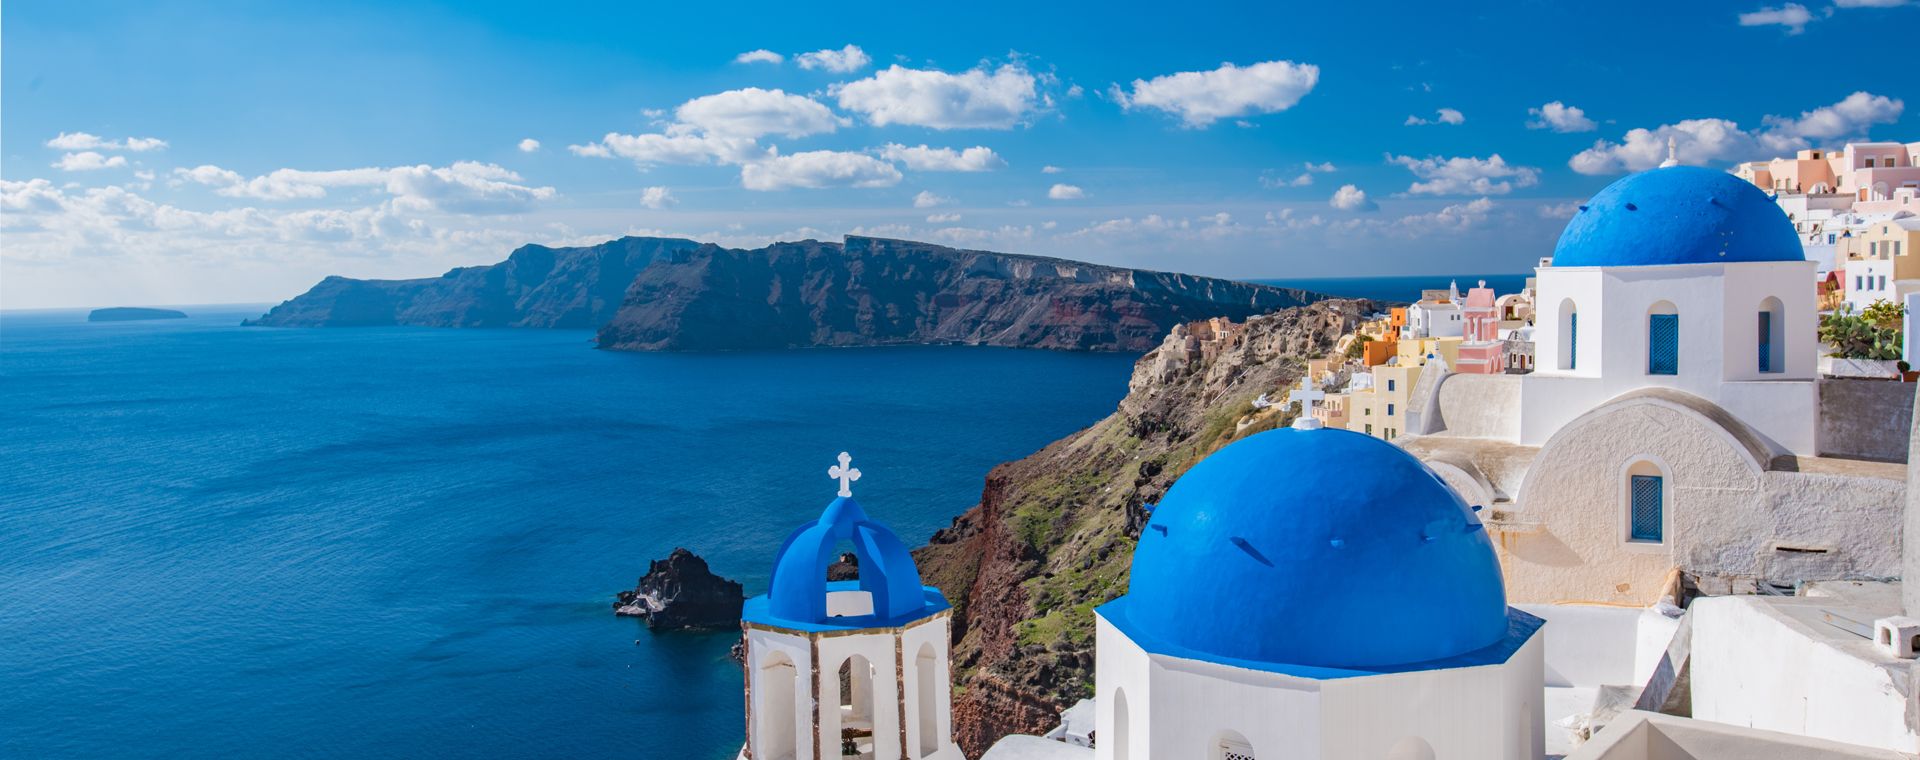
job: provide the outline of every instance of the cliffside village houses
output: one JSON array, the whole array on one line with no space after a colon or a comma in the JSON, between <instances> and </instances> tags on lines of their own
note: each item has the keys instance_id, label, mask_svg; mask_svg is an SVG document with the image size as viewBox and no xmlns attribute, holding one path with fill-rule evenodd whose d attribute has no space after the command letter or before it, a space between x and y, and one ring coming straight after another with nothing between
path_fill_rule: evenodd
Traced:
<instances>
[{"instance_id":1,"label":"cliffside village houses","mask_svg":"<svg viewBox=\"0 0 1920 760\"><path fill-rule=\"evenodd\" d=\"M1821 247L1793 197L1848 196L1854 204L1820 220L1829 231L1868 217L1905 229L1920 146L1874 143L1726 172L1672 165L1623 177L1582 205L1522 292L1499 295L1483 285L1434 291L1369 323L1331 358L1314 362L1301 389L1273 389L1256 415L1297 410L1291 427L1249 435L1198 461L1150 511L1133 556L1128 594L1097 608L1095 688L1048 736L1009 736L988 750L986 759L1295 758L1412 760L1894 758L1920 753L1920 585L1899 582L1920 570L1920 498L1909 463L1917 384L1894 378L1835 377L1820 370ZM747 758L952 758L947 600L940 589L922 585L910 552L851 498L853 471L844 460L830 471L842 488L820 518L799 527L778 554L770 592L747 603ZM1913 239L1870 238L1889 246L1835 247L1836 263L1888 263L1894 293ZM1237 339L1245 327L1215 320L1191 326L1182 339L1201 354ZM860 579L829 584L823 573L841 540L859 553Z\"/></svg>"}]
</instances>

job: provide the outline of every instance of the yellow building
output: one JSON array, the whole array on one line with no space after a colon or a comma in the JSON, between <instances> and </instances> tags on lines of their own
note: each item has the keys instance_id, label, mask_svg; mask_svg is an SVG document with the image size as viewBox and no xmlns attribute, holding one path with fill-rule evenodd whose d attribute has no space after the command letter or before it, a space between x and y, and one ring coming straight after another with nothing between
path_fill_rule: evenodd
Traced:
<instances>
[{"instance_id":1,"label":"yellow building","mask_svg":"<svg viewBox=\"0 0 1920 760\"><path fill-rule=\"evenodd\" d=\"M1349 421L1348 411L1350 399L1349 394L1342 392L1326 393L1325 397L1313 411L1313 416L1321 421L1324 426L1330 428L1346 429Z\"/></svg>"},{"instance_id":2,"label":"yellow building","mask_svg":"<svg viewBox=\"0 0 1920 760\"><path fill-rule=\"evenodd\" d=\"M1914 256L1916 245L1920 245L1920 219L1912 217L1885 221L1871 225L1855 239L1855 248L1868 257L1892 261L1894 280L1912 280L1920 278L1920 257Z\"/></svg>"},{"instance_id":3,"label":"yellow building","mask_svg":"<svg viewBox=\"0 0 1920 760\"><path fill-rule=\"evenodd\" d=\"M1344 402L1347 415L1346 429L1390 441L1403 432L1409 399L1423 367L1417 364L1396 362L1371 368L1370 383L1362 381L1365 387L1350 389Z\"/></svg>"},{"instance_id":4,"label":"yellow building","mask_svg":"<svg viewBox=\"0 0 1920 760\"><path fill-rule=\"evenodd\" d=\"M1440 338L1404 338L1398 342L1397 353L1400 365L1423 366L1426 362L1427 355L1437 353L1451 367L1458 366L1458 349L1464 339L1460 337L1444 337Z\"/></svg>"}]
</instances>

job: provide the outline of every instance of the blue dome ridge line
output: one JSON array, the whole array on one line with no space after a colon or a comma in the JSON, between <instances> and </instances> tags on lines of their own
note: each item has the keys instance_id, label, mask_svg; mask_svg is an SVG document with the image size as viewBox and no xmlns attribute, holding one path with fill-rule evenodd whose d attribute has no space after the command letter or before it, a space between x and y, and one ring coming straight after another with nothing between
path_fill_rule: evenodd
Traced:
<instances>
[{"instance_id":1,"label":"blue dome ridge line","mask_svg":"<svg viewBox=\"0 0 1920 760\"><path fill-rule=\"evenodd\" d=\"M828 624L826 567L833 561L835 548L843 541L850 542L859 564L857 590L869 593L873 606L872 615L862 617L877 621L907 619L931 613L940 596L922 587L920 575L907 546L886 526L870 519L853 497L837 497L826 507L821 516L798 527L785 541L775 561L764 608L772 622L806 625Z\"/></svg>"},{"instance_id":2,"label":"blue dome ridge line","mask_svg":"<svg viewBox=\"0 0 1920 760\"><path fill-rule=\"evenodd\" d=\"M1791 221L1766 193L1751 184L1724 172L1691 166L1674 166L1631 174L1613 182L1579 207L1556 243L1552 267L1625 266L1720 263L1787 262L1804 260L1804 253Z\"/></svg>"}]
</instances>

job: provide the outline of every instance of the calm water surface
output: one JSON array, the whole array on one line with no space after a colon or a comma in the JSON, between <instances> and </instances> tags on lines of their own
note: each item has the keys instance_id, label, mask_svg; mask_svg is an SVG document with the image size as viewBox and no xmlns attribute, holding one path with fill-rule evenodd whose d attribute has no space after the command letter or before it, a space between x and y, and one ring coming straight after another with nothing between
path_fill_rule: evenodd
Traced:
<instances>
[{"instance_id":1,"label":"calm water surface","mask_svg":"<svg viewBox=\"0 0 1920 760\"><path fill-rule=\"evenodd\" d=\"M83 312L0 312L0 757L296 756L301 757L732 757L742 735L740 676L726 656L731 634L654 635L609 611L612 596L677 544L691 547L756 594L785 533L823 508L834 490L823 471L844 447L866 475L857 487L868 510L915 543L976 500L986 470L1101 418L1123 396L1132 356L957 348L862 349L695 355L596 352L585 331L238 328L260 308L201 307L188 320L86 324Z\"/></svg>"}]
</instances>

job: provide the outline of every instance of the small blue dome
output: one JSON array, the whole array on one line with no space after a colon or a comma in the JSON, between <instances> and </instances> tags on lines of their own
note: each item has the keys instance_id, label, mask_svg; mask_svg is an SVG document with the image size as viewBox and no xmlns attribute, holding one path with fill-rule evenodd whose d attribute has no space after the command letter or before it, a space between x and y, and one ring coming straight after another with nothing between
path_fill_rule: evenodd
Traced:
<instances>
[{"instance_id":1,"label":"small blue dome","mask_svg":"<svg viewBox=\"0 0 1920 760\"><path fill-rule=\"evenodd\" d=\"M1677 166L1635 173L1613 182L1580 207L1559 238L1551 264L1556 267L1619 266L1752 262L1804 261L1804 254L1796 232L1784 212L1760 188L1727 173L1698 167Z\"/></svg>"},{"instance_id":2,"label":"small blue dome","mask_svg":"<svg viewBox=\"0 0 1920 760\"><path fill-rule=\"evenodd\" d=\"M1181 476L1153 512L1132 559L1130 589L1123 606L1128 625L1177 651L1243 661L1336 668L1367 668L1425 662L1481 650L1505 640L1509 626L1503 579L1492 544L1471 509L1425 465L1392 444L1350 431L1280 429L1245 438L1207 457Z\"/></svg>"},{"instance_id":3,"label":"small blue dome","mask_svg":"<svg viewBox=\"0 0 1920 760\"><path fill-rule=\"evenodd\" d=\"M745 616L749 621L804 628L823 624L844 627L870 627L893 624L925 616L947 607L939 591L923 587L918 570L906 545L887 527L869 519L852 497L839 497L830 503L819 519L803 524L790 535L777 556L767 595L749 601ZM832 618L828 616L826 571L840 542L849 542L858 562L857 590L852 583L832 584L832 591L866 591L872 596L872 615Z\"/></svg>"}]
</instances>

